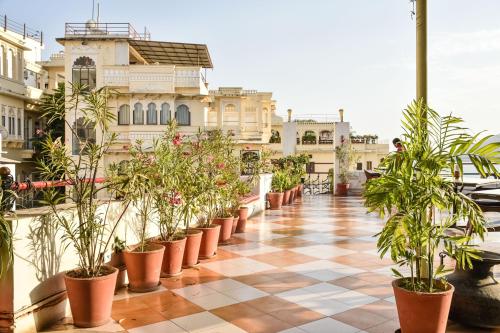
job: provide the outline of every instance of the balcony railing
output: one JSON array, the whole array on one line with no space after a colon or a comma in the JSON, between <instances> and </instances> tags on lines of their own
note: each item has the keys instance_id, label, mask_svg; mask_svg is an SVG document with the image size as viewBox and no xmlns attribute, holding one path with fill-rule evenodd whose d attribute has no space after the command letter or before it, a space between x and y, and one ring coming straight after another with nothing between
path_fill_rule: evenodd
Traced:
<instances>
[{"instance_id":1,"label":"balcony railing","mask_svg":"<svg viewBox=\"0 0 500 333\"><path fill-rule=\"evenodd\" d=\"M304 139L303 137L302 142L302 144L305 145L312 145L317 143L317 140L315 139Z\"/></svg>"},{"instance_id":2,"label":"balcony railing","mask_svg":"<svg viewBox=\"0 0 500 333\"><path fill-rule=\"evenodd\" d=\"M7 18L7 15L2 15L0 18L0 24L4 31L8 30L20 35L24 37L22 39L29 38L39 42L41 44L43 44L43 32L41 31L35 30L28 27L23 23L19 23Z\"/></svg>"},{"instance_id":3,"label":"balcony railing","mask_svg":"<svg viewBox=\"0 0 500 333\"><path fill-rule=\"evenodd\" d=\"M333 139L321 139L320 137L319 142L319 144L333 144Z\"/></svg>"},{"instance_id":4,"label":"balcony railing","mask_svg":"<svg viewBox=\"0 0 500 333\"><path fill-rule=\"evenodd\" d=\"M130 23L106 23L89 22L85 23L65 23L65 36L70 37L101 37L105 36L112 37L120 37L141 40L150 40L151 36L149 32L145 30L144 33L138 33Z\"/></svg>"}]
</instances>

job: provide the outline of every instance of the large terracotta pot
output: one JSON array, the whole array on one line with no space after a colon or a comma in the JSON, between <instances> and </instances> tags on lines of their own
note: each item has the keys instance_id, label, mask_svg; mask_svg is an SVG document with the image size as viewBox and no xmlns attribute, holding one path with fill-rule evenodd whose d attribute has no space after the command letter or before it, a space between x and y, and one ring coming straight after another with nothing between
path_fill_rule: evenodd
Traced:
<instances>
[{"instance_id":1,"label":"large terracotta pot","mask_svg":"<svg viewBox=\"0 0 500 333\"><path fill-rule=\"evenodd\" d=\"M489 328L496 328L500 327L500 284L494 275L494 266L500 264L500 254L488 251L484 251L480 253L481 259L472 259L473 269L461 269L457 267L453 273L447 276L447 280L456 288L453 296L450 313L450 318L465 325L470 326Z\"/></svg>"},{"instance_id":2,"label":"large terracotta pot","mask_svg":"<svg viewBox=\"0 0 500 333\"><path fill-rule=\"evenodd\" d=\"M270 192L267 194L270 205L270 209L273 210L277 210L281 209L282 204L284 196L284 193L282 192Z\"/></svg>"},{"instance_id":3,"label":"large terracotta pot","mask_svg":"<svg viewBox=\"0 0 500 333\"><path fill-rule=\"evenodd\" d=\"M304 185L303 184L299 184L298 187L297 197L302 197L303 193L303 189Z\"/></svg>"},{"instance_id":4,"label":"large terracotta pot","mask_svg":"<svg viewBox=\"0 0 500 333\"><path fill-rule=\"evenodd\" d=\"M234 216L233 219L233 223L231 233L232 236L236 231L236 230L239 220L239 214L238 216Z\"/></svg>"},{"instance_id":5,"label":"large terracotta pot","mask_svg":"<svg viewBox=\"0 0 500 333\"><path fill-rule=\"evenodd\" d=\"M239 219L235 233L241 233L245 232L248 215L249 208L247 207L240 207L239 210Z\"/></svg>"},{"instance_id":6,"label":"large terracotta pot","mask_svg":"<svg viewBox=\"0 0 500 333\"><path fill-rule=\"evenodd\" d=\"M231 237L231 236L232 227L234 222L234 217L229 217L225 218L214 218L213 223L221 226L219 235L219 239L218 242L220 243L224 243L228 241Z\"/></svg>"},{"instance_id":7,"label":"large terracotta pot","mask_svg":"<svg viewBox=\"0 0 500 333\"><path fill-rule=\"evenodd\" d=\"M123 257L123 253L121 252L115 253L117 252L113 252L111 256L111 261L107 264L118 269L118 273L116 283L115 290L118 290L126 286L126 266Z\"/></svg>"},{"instance_id":8,"label":"large terracotta pot","mask_svg":"<svg viewBox=\"0 0 500 333\"><path fill-rule=\"evenodd\" d=\"M155 290L159 287L160 284L159 279L160 277L165 247L159 244L151 243L147 247L145 252L136 251L137 247L132 250L126 250L123 252L125 261L127 267L129 283L129 289L134 292L147 292Z\"/></svg>"},{"instance_id":9,"label":"large terracotta pot","mask_svg":"<svg viewBox=\"0 0 500 333\"><path fill-rule=\"evenodd\" d=\"M103 266L107 273L103 276L91 278L79 278L75 274L77 270L66 272L64 276L65 284L73 318L74 325L80 327L87 328L100 326L106 324L110 319L118 269L110 266Z\"/></svg>"},{"instance_id":10,"label":"large terracotta pot","mask_svg":"<svg viewBox=\"0 0 500 333\"><path fill-rule=\"evenodd\" d=\"M165 247L161 269L161 277L171 277L179 275L182 273L182 265L186 242L186 237L171 241L164 241L158 240L154 242L162 245Z\"/></svg>"},{"instance_id":11,"label":"large terracotta pot","mask_svg":"<svg viewBox=\"0 0 500 333\"><path fill-rule=\"evenodd\" d=\"M432 293L413 292L399 287L403 279L396 279L392 284L395 296L399 319L401 327L401 332L408 333L421 333L425 332L434 333L445 333L454 289L453 285L447 284L447 291Z\"/></svg>"},{"instance_id":12,"label":"large terracotta pot","mask_svg":"<svg viewBox=\"0 0 500 333\"><path fill-rule=\"evenodd\" d=\"M193 229L189 229L186 236L186 243L183 260L182 264L183 268L188 268L196 266L199 262L198 258L199 254L202 237L203 234L201 230Z\"/></svg>"},{"instance_id":13,"label":"large terracotta pot","mask_svg":"<svg viewBox=\"0 0 500 333\"><path fill-rule=\"evenodd\" d=\"M337 183L336 186L336 192L338 196L347 196L350 185L349 183L344 184L342 183Z\"/></svg>"},{"instance_id":14,"label":"large terracotta pot","mask_svg":"<svg viewBox=\"0 0 500 333\"><path fill-rule=\"evenodd\" d=\"M295 187L290 190L290 195L288 203L290 205L292 205L294 202L296 194L296 189Z\"/></svg>"},{"instance_id":15,"label":"large terracotta pot","mask_svg":"<svg viewBox=\"0 0 500 333\"><path fill-rule=\"evenodd\" d=\"M285 190L283 197L282 204L283 205L288 205L289 203L291 192L291 190Z\"/></svg>"},{"instance_id":16,"label":"large terracotta pot","mask_svg":"<svg viewBox=\"0 0 500 333\"><path fill-rule=\"evenodd\" d=\"M206 228L196 228L202 231L202 237L199 252L199 259L206 259L214 257L216 255L217 245L219 237L221 226L217 224L213 224Z\"/></svg>"}]
</instances>

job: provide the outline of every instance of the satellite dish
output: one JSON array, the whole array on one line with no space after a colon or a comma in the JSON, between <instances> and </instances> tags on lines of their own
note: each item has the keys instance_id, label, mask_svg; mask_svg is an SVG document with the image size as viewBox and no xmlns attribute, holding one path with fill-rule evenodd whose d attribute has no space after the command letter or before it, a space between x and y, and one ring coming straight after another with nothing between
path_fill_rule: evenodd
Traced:
<instances>
[{"instance_id":1,"label":"satellite dish","mask_svg":"<svg viewBox=\"0 0 500 333\"><path fill-rule=\"evenodd\" d=\"M7 129L5 127L1 126L0 127L0 133L2 140L6 140L7 139L9 134Z\"/></svg>"}]
</instances>

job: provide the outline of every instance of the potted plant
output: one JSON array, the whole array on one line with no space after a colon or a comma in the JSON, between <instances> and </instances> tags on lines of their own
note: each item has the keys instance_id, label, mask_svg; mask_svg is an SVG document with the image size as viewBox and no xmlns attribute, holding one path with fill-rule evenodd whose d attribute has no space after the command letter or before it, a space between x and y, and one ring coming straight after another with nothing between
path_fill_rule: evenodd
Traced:
<instances>
[{"instance_id":1,"label":"potted plant","mask_svg":"<svg viewBox=\"0 0 500 333\"><path fill-rule=\"evenodd\" d=\"M291 179L290 170L288 166L286 168L282 170L284 176L283 180L284 192L282 204L283 206L288 205L289 205L291 193L293 186L292 180Z\"/></svg>"},{"instance_id":2,"label":"potted plant","mask_svg":"<svg viewBox=\"0 0 500 333\"><path fill-rule=\"evenodd\" d=\"M165 246L165 250L162 267L162 272L163 276L175 276L181 274L182 266L186 243L186 231L183 227L189 224L185 216L187 212L186 209L185 197L188 198L190 186L191 160L185 145L181 136L177 131L176 122L171 122L162 138L154 142L153 146L154 156L157 158L153 168L153 174L159 175L155 179L154 186L151 192L153 197L153 204L158 214L158 224L160 232L160 236L157 242Z\"/></svg>"},{"instance_id":3,"label":"potted plant","mask_svg":"<svg viewBox=\"0 0 500 333\"><path fill-rule=\"evenodd\" d=\"M217 208L215 217L213 223L221 225L219 237L219 243L225 243L230 239L234 223L234 214L233 207L238 204L234 202L238 200L238 181L240 180L239 171L239 161L234 152L234 143L230 135L223 135L220 132L213 140L217 139L217 150L212 152L216 155L218 161L216 165L217 177Z\"/></svg>"},{"instance_id":4,"label":"potted plant","mask_svg":"<svg viewBox=\"0 0 500 333\"><path fill-rule=\"evenodd\" d=\"M270 205L270 210L277 210L281 209L282 204L284 195L285 187L287 183L287 176L285 172L281 170L276 170L273 174L271 186L271 191L267 195Z\"/></svg>"},{"instance_id":5,"label":"potted plant","mask_svg":"<svg viewBox=\"0 0 500 333\"><path fill-rule=\"evenodd\" d=\"M446 281L444 274L449 271L442 265L435 265L441 246L448 256L456 259L457 269L471 268L472 260L479 258L479 250L470 243L473 237L482 238L485 231L485 219L481 210L473 200L456 190L454 182L450 179L443 176L444 171L452 175L456 169L463 175L462 161L465 156L472 161L481 175L492 174L498 175L494 165L498 160L497 144L484 144L488 137L480 139L478 135L470 135L461 125L462 119L451 116L443 117L427 107L421 102L414 102L404 111L403 138L404 150L390 155L384 159L385 173L367 183L364 192L365 204L369 211L375 211L387 219L383 229L378 235L377 245L380 255L390 254L393 261L399 265L407 267L410 273L407 277L393 268L397 280L392 281L402 332L445 332L454 287ZM447 231L459 221L465 219L468 223L468 233L456 235Z\"/></svg>"},{"instance_id":6,"label":"potted plant","mask_svg":"<svg viewBox=\"0 0 500 333\"><path fill-rule=\"evenodd\" d=\"M117 236L115 236L112 246L112 250L110 262L107 264L118 269L118 272L115 289L116 290L123 288L126 284L126 267L125 262L123 258L123 251L126 247L126 243Z\"/></svg>"},{"instance_id":7,"label":"potted plant","mask_svg":"<svg viewBox=\"0 0 500 333\"><path fill-rule=\"evenodd\" d=\"M127 268L129 283L129 289L134 292L149 292L157 289L161 285L159 281L165 248L163 245L153 242L149 235L150 224L153 216L158 213L154 204L153 191L155 187L155 179L160 176L152 172L156 163L154 156L146 154L143 150L141 141L137 141L135 145L130 149L131 159L125 163L110 165L108 177L113 180L114 185L125 203L133 207L133 215L129 220L128 226L132 229L139 243L128 247L123 252L125 263Z\"/></svg>"},{"instance_id":8,"label":"potted plant","mask_svg":"<svg viewBox=\"0 0 500 333\"><path fill-rule=\"evenodd\" d=\"M353 158L352 149L350 143L345 141L343 138L340 145L335 148L335 152L339 165L338 181L336 185L336 194L340 196L344 196L348 195L348 191L350 186L349 181L349 168Z\"/></svg>"},{"instance_id":9,"label":"potted plant","mask_svg":"<svg viewBox=\"0 0 500 333\"><path fill-rule=\"evenodd\" d=\"M225 166L224 156L221 153L228 137L223 134L221 130L215 130L213 131L199 132L197 136L196 172L198 175L198 184L201 194L198 199L198 203L201 211L199 216L197 229L202 231L202 236L199 254L199 259L206 259L216 256L217 245L221 229L221 225L213 222L218 212L221 189L225 184L225 180L220 177ZM232 216L229 225L229 230L232 226Z\"/></svg>"},{"instance_id":10,"label":"potted plant","mask_svg":"<svg viewBox=\"0 0 500 333\"><path fill-rule=\"evenodd\" d=\"M64 120L68 129L72 132L73 148L73 156L60 138L54 139L49 136L42 144L42 153L51 158L39 160L39 168L44 179L64 181L68 185L64 194L52 187L44 192L45 199L64 234L64 239L73 245L78 255L79 261L77 268L67 271L64 276L69 301L75 325L81 327L93 327L103 325L110 319L112 302L118 269L104 264L104 254L111 245L115 230L127 208L125 203L122 212L114 223L109 222L108 208L113 198L112 194L107 195L110 184L96 185L96 178L102 167L103 158L115 141L116 135L109 132L109 126L114 117L107 103L112 96L111 90L104 88L90 91L81 86L73 85L71 89L72 93L66 99L66 104L54 103L48 122L49 127L53 122ZM74 209L63 209L58 205L69 201L75 205ZM73 124L68 121L70 115L80 118ZM96 200L108 196L107 201Z\"/></svg>"}]
</instances>

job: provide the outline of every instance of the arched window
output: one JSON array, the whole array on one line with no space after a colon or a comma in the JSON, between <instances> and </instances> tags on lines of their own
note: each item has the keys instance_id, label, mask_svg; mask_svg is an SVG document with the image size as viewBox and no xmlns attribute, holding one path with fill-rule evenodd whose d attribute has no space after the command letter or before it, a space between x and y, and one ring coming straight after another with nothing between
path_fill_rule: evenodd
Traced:
<instances>
[{"instance_id":1,"label":"arched window","mask_svg":"<svg viewBox=\"0 0 500 333\"><path fill-rule=\"evenodd\" d=\"M119 107L118 116L118 125L129 125L130 121L130 107L128 104L124 104Z\"/></svg>"},{"instance_id":2,"label":"arched window","mask_svg":"<svg viewBox=\"0 0 500 333\"><path fill-rule=\"evenodd\" d=\"M73 123L73 130L74 130L72 138L73 138L72 143L72 151L73 155L85 154L89 144L96 144L96 138L95 123L86 123L84 118L78 118L76 122Z\"/></svg>"},{"instance_id":3,"label":"arched window","mask_svg":"<svg viewBox=\"0 0 500 333\"><path fill-rule=\"evenodd\" d=\"M234 104L228 104L224 106L223 121L224 125L231 126L238 126L240 122L239 119L239 115L236 110L236 108Z\"/></svg>"},{"instance_id":4,"label":"arched window","mask_svg":"<svg viewBox=\"0 0 500 333\"><path fill-rule=\"evenodd\" d=\"M279 131L272 129L274 130L271 130L272 135L271 136L269 143L281 143L281 139Z\"/></svg>"},{"instance_id":5,"label":"arched window","mask_svg":"<svg viewBox=\"0 0 500 333\"><path fill-rule=\"evenodd\" d=\"M141 125L144 124L144 113L142 104L140 102L136 102L138 103L135 103L133 113L133 124L137 124Z\"/></svg>"},{"instance_id":6,"label":"arched window","mask_svg":"<svg viewBox=\"0 0 500 333\"><path fill-rule=\"evenodd\" d=\"M235 112L236 112L236 109L234 104L228 104L225 106L225 110L224 111L228 113Z\"/></svg>"},{"instance_id":7,"label":"arched window","mask_svg":"<svg viewBox=\"0 0 500 333\"><path fill-rule=\"evenodd\" d=\"M320 132L319 143L322 144L333 144L333 136L332 131L328 130L323 130Z\"/></svg>"},{"instance_id":8,"label":"arched window","mask_svg":"<svg viewBox=\"0 0 500 333\"><path fill-rule=\"evenodd\" d=\"M13 63L14 59L13 50L11 49L9 49L7 53L7 77L12 79L13 77L13 71L14 65Z\"/></svg>"},{"instance_id":9,"label":"arched window","mask_svg":"<svg viewBox=\"0 0 500 333\"><path fill-rule=\"evenodd\" d=\"M307 132L306 130L302 138L302 144L316 144L316 134L314 131L308 130Z\"/></svg>"},{"instance_id":10,"label":"arched window","mask_svg":"<svg viewBox=\"0 0 500 333\"><path fill-rule=\"evenodd\" d=\"M85 90L89 90L95 88L96 84L96 67L95 62L91 58L86 56L83 56L76 59L73 65L72 70L72 83L81 85Z\"/></svg>"},{"instance_id":11,"label":"arched window","mask_svg":"<svg viewBox=\"0 0 500 333\"><path fill-rule=\"evenodd\" d=\"M4 54L5 50L4 46L1 46L0 49L0 75L4 75Z\"/></svg>"},{"instance_id":12,"label":"arched window","mask_svg":"<svg viewBox=\"0 0 500 333\"><path fill-rule=\"evenodd\" d=\"M164 103L161 105L160 116L160 124L162 125L166 125L170 121L171 117L170 105L168 103Z\"/></svg>"},{"instance_id":13,"label":"arched window","mask_svg":"<svg viewBox=\"0 0 500 333\"><path fill-rule=\"evenodd\" d=\"M268 127L269 123L269 112L267 108L263 108L263 121L264 127Z\"/></svg>"},{"instance_id":14,"label":"arched window","mask_svg":"<svg viewBox=\"0 0 500 333\"><path fill-rule=\"evenodd\" d=\"M177 106L177 108L175 114L175 118L178 125L185 126L190 126L190 112L188 107L184 104Z\"/></svg>"},{"instance_id":15,"label":"arched window","mask_svg":"<svg viewBox=\"0 0 500 333\"><path fill-rule=\"evenodd\" d=\"M156 125L157 123L157 115L156 104L152 102L148 104L147 117L147 124L150 125Z\"/></svg>"}]
</instances>

